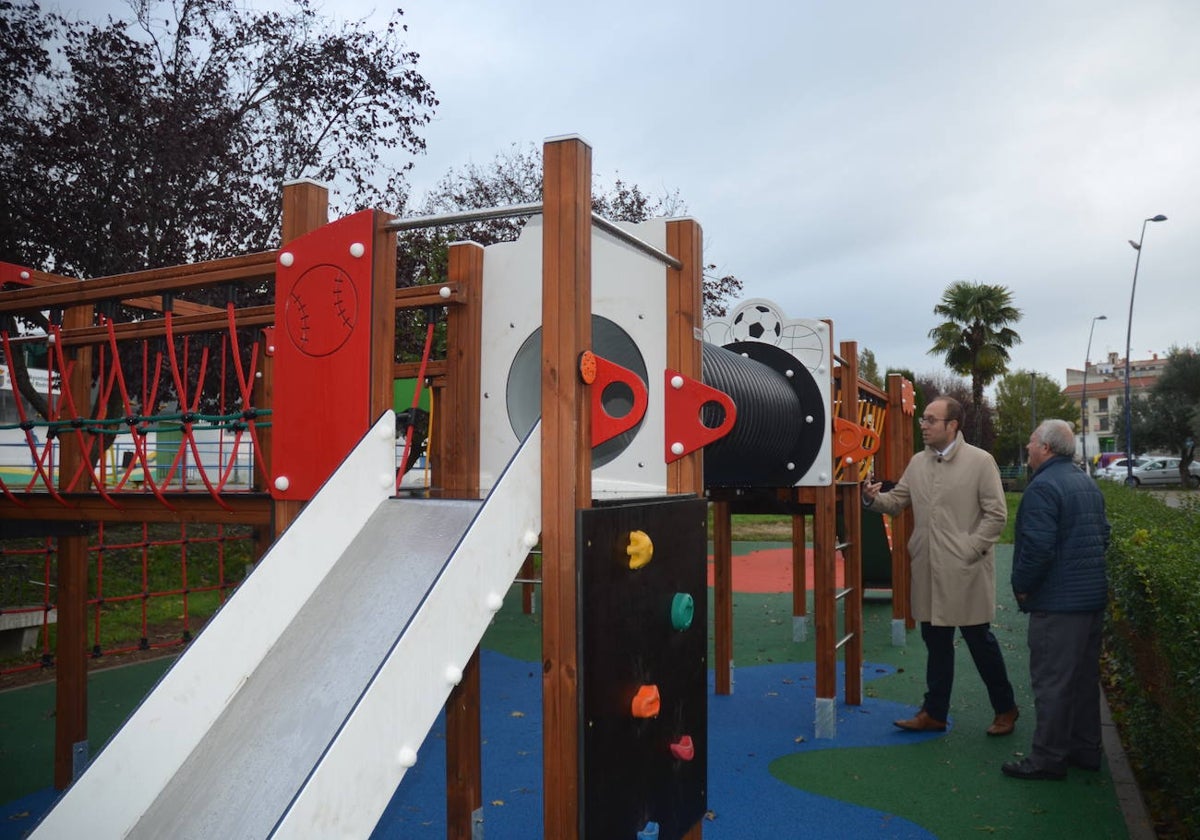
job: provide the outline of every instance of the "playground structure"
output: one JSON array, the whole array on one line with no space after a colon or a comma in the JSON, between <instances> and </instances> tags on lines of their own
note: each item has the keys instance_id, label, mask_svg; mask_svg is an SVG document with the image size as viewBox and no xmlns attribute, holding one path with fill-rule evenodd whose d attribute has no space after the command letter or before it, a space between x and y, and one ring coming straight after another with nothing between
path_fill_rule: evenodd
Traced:
<instances>
[{"instance_id":1,"label":"playground structure","mask_svg":"<svg viewBox=\"0 0 1200 840\"><path fill-rule=\"evenodd\" d=\"M143 801L102 823L203 834L212 823L164 823L190 813L186 795L271 695L240 712L217 703L263 664L285 674L303 658L270 660L263 649L232 665L215 658L233 643L229 629L278 587L289 591L254 644L263 648L318 619L302 613L310 596L347 597L355 557L375 558L403 535L425 543L428 567L405 581L428 593L469 567L476 624L452 621L444 605L435 619L399 609L400 625L380 632L397 643L372 656L338 722L331 723L295 792L280 791L281 812L260 803L255 824L279 837L315 822L360 834L375 805L334 790L356 764L387 768L369 794L383 803L416 757L420 728L446 697L450 836L467 837L480 808L477 639L521 560L540 536L543 564L544 835L629 836L648 810L658 815L663 837L700 837L704 806L704 642L703 531L706 483L716 509L718 692L732 626L722 613L728 588L728 516L736 510L785 509L795 517L796 544L804 550L804 516L813 515L817 564L818 734L822 735L823 698L832 703L836 651L846 649L846 702L861 703L861 611L849 640L835 641L835 603L845 602L849 629L862 584L851 587L859 512L856 469L881 440L866 418L883 416L890 471L908 458L886 433L889 422L903 427L902 383L881 397L858 381L852 343L831 354L828 324L804 324L827 339L811 367L792 369L806 417L822 417L781 445L793 457L757 476L706 480L703 447L737 435L736 419L760 413L705 381L709 353L734 369L778 354L752 333L725 355L701 346L700 227L686 218L619 227L592 217L590 148L575 137L547 142L544 201L519 242L485 249L471 243L452 245L445 285L395 291L394 233L413 222L371 210L328 224L324 190L306 182L285 187L283 247L276 252L156 274L155 280L210 285L216 280L275 278L276 307L162 318L163 332L220 324L265 327L261 371L240 371L244 430L257 442L253 489L236 493L206 479L201 496L154 487L108 491L103 476L88 468L86 431L61 440L59 484L39 494L7 492L0 517L26 521L242 521L261 527L262 564L166 677L162 686L190 685L205 711L157 767L141 768ZM434 388L435 422L431 455L441 499L410 499L396 493L391 382L421 371L392 361L395 314L399 306L447 306L447 358L422 367ZM59 556L59 734L55 783L64 788L82 769L86 739L83 622L66 616L86 595L86 575ZM74 282L58 340L69 394L87 405L91 346L155 332L143 323L94 327L90 303L141 290L136 276ZM46 820L86 820L91 804L122 797L98 795L113 767L130 768L154 730L137 720L180 714L157 690ZM604 660L600 637L647 620L661 596L669 596L671 623L648 635L641 661L660 661L657 682L634 685L626 662ZM395 674L415 668L412 628L425 621L455 637L453 651L420 654L422 697L397 696ZM613 744L640 739L648 775L622 785L603 787ZM833 591L838 505L845 517L847 592ZM0 295L3 312L42 306L43 288ZM654 792L658 777L681 769L689 780L680 793ZM903 552L893 552L894 609L902 609ZM437 537L425 531L447 508L458 511L456 525ZM204 686L197 675L218 671L231 681L224 691ZM483 579L476 564L492 550L504 555ZM633 720L685 720L682 728L631 726ZM787 384L779 391L782 422L790 422ZM231 778L259 778L252 761ZM760 451L761 440L736 446L743 456ZM223 799L219 805L235 820L244 812ZM65 534L59 551L80 551Z\"/></svg>"}]
</instances>

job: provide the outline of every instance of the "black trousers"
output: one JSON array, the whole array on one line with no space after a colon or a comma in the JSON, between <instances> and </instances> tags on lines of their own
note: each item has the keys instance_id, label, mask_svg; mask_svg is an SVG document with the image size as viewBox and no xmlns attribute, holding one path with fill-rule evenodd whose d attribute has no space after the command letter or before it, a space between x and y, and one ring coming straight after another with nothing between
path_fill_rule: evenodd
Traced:
<instances>
[{"instance_id":1,"label":"black trousers","mask_svg":"<svg viewBox=\"0 0 1200 840\"><path fill-rule=\"evenodd\" d=\"M927 665L926 672L927 690L923 707L927 714L939 721L947 721L955 669L954 635L956 630L960 630L977 670L987 689L991 705L997 714L1008 711L1015 706L1014 694L1000 647L988 623L958 627L933 625L928 622L921 622L921 633L927 649Z\"/></svg>"},{"instance_id":2,"label":"black trousers","mask_svg":"<svg viewBox=\"0 0 1200 840\"><path fill-rule=\"evenodd\" d=\"M1084 766L1098 766L1101 753L1099 662L1103 622L1103 609L1092 612L1070 613L1035 612L1030 615L1028 633L1031 683L1035 700L1036 720L1031 759L1038 767L1064 771L1072 760Z\"/></svg>"}]
</instances>

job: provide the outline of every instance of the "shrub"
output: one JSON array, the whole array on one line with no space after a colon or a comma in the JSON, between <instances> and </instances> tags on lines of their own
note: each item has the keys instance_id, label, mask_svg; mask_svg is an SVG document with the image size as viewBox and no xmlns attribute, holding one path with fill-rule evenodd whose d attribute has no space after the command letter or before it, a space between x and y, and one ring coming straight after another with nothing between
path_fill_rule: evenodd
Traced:
<instances>
[{"instance_id":1,"label":"shrub","mask_svg":"<svg viewBox=\"0 0 1200 840\"><path fill-rule=\"evenodd\" d=\"M1200 710L1200 507L1187 501L1181 509L1170 508L1153 496L1110 482L1101 482L1114 532L1108 558L1111 593L1105 636L1105 676L1119 698L1121 731L1139 776L1172 800L1186 829L1200 837Z\"/></svg>"}]
</instances>

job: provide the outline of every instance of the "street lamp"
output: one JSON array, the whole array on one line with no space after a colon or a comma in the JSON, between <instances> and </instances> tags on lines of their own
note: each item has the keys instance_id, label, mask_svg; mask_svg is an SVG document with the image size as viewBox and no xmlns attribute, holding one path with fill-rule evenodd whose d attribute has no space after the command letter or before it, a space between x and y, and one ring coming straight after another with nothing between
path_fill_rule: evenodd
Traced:
<instances>
[{"instance_id":1,"label":"street lamp","mask_svg":"<svg viewBox=\"0 0 1200 840\"><path fill-rule=\"evenodd\" d=\"M1107 320L1107 315L1093 316L1091 324L1085 359L1085 366L1083 374L1083 379L1081 401L1081 419L1082 433L1081 437L1082 457L1085 471L1090 472L1086 453L1087 421L1087 386L1088 370L1090 366L1090 348L1094 331L1095 321L1100 320Z\"/></svg>"},{"instance_id":2,"label":"street lamp","mask_svg":"<svg viewBox=\"0 0 1200 840\"><path fill-rule=\"evenodd\" d=\"M1165 215L1159 214L1144 220L1140 237L1136 243L1129 239L1129 243L1137 252L1131 292L1130 304L1128 316L1124 379L1124 416L1126 436L1126 454L1127 473L1126 482L1127 486L1134 486L1134 480L1132 475L1133 461L1130 391L1130 358L1132 315L1137 276L1141 252L1147 222L1160 222L1168 220Z\"/></svg>"}]
</instances>

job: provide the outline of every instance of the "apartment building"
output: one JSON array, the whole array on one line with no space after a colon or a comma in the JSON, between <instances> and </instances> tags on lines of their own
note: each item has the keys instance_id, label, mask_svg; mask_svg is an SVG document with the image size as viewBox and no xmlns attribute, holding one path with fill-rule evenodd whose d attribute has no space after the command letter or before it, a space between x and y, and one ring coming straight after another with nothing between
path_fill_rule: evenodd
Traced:
<instances>
[{"instance_id":1,"label":"apartment building","mask_svg":"<svg viewBox=\"0 0 1200 840\"><path fill-rule=\"evenodd\" d=\"M1125 444L1115 438L1116 419L1123 413L1125 384L1125 360L1118 353L1110 352L1106 359L1092 362L1086 371L1086 406L1083 405L1085 382L1084 370L1067 369L1064 394L1074 402L1081 412L1077 437L1077 454L1081 454L1086 440L1086 451L1090 459L1098 453L1123 450ZM1148 394L1167 363L1166 356L1155 353L1150 359L1130 360L1130 399L1137 399Z\"/></svg>"}]
</instances>

